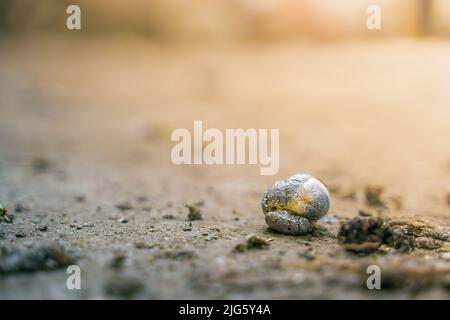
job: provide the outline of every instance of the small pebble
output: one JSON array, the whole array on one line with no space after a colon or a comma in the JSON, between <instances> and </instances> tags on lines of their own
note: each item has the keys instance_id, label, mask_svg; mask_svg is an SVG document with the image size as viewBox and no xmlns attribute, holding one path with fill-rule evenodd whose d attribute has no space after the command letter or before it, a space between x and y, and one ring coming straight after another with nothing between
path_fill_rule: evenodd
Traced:
<instances>
[{"instance_id":1,"label":"small pebble","mask_svg":"<svg viewBox=\"0 0 450 320\"><path fill-rule=\"evenodd\" d=\"M115 255L110 262L110 267L114 269L121 269L124 265L126 261L127 258L125 254L121 253L119 253Z\"/></svg>"},{"instance_id":2,"label":"small pebble","mask_svg":"<svg viewBox=\"0 0 450 320\"><path fill-rule=\"evenodd\" d=\"M24 205L21 203L17 203L15 207L15 210L13 210L17 213L20 213L29 211L29 207Z\"/></svg>"},{"instance_id":3,"label":"small pebble","mask_svg":"<svg viewBox=\"0 0 450 320\"><path fill-rule=\"evenodd\" d=\"M116 208L118 208L118 209L123 211L132 210L134 207L127 201L126 201L116 204Z\"/></svg>"},{"instance_id":4,"label":"small pebble","mask_svg":"<svg viewBox=\"0 0 450 320\"><path fill-rule=\"evenodd\" d=\"M385 205L383 200L382 199L383 189L381 186L373 185L369 185L365 187L364 192L367 206L380 207L384 207Z\"/></svg>"},{"instance_id":5,"label":"small pebble","mask_svg":"<svg viewBox=\"0 0 450 320\"><path fill-rule=\"evenodd\" d=\"M316 259L316 257L312 254L309 252L300 252L299 251L298 256L305 259L309 261L312 261Z\"/></svg>"},{"instance_id":6,"label":"small pebble","mask_svg":"<svg viewBox=\"0 0 450 320\"><path fill-rule=\"evenodd\" d=\"M191 231L192 229L192 223L188 223L190 224L185 225L182 230L185 231Z\"/></svg>"},{"instance_id":7,"label":"small pebble","mask_svg":"<svg viewBox=\"0 0 450 320\"><path fill-rule=\"evenodd\" d=\"M140 196L135 199L139 202L144 202L148 201L148 197L144 196Z\"/></svg>"},{"instance_id":8,"label":"small pebble","mask_svg":"<svg viewBox=\"0 0 450 320\"><path fill-rule=\"evenodd\" d=\"M359 216L364 217L369 217L374 215L373 213L366 210L363 210L362 209L358 210L358 212Z\"/></svg>"},{"instance_id":9,"label":"small pebble","mask_svg":"<svg viewBox=\"0 0 450 320\"><path fill-rule=\"evenodd\" d=\"M270 245L270 241L266 239L254 234L251 234L246 237L246 242L237 244L234 248L234 251L237 252L241 253L247 251L245 250L260 249L265 249L269 247Z\"/></svg>"},{"instance_id":10,"label":"small pebble","mask_svg":"<svg viewBox=\"0 0 450 320\"><path fill-rule=\"evenodd\" d=\"M32 166L35 172L38 173L42 173L47 171L51 168L52 164L49 160L42 158L34 158L32 162Z\"/></svg>"},{"instance_id":11,"label":"small pebble","mask_svg":"<svg viewBox=\"0 0 450 320\"><path fill-rule=\"evenodd\" d=\"M321 221L328 224L334 224L339 222L339 219L334 215L328 215L324 217L323 217Z\"/></svg>"},{"instance_id":12,"label":"small pebble","mask_svg":"<svg viewBox=\"0 0 450 320\"><path fill-rule=\"evenodd\" d=\"M86 199L86 197L84 196L76 196L75 199L77 202L81 202L80 203L85 201Z\"/></svg>"},{"instance_id":13,"label":"small pebble","mask_svg":"<svg viewBox=\"0 0 450 320\"><path fill-rule=\"evenodd\" d=\"M202 220L202 215L200 209L195 206L187 205L185 206L189 209L188 218L189 221Z\"/></svg>"},{"instance_id":14,"label":"small pebble","mask_svg":"<svg viewBox=\"0 0 450 320\"><path fill-rule=\"evenodd\" d=\"M134 244L135 248L140 249L148 249L153 247L153 246L149 244L144 241L136 241Z\"/></svg>"}]
</instances>

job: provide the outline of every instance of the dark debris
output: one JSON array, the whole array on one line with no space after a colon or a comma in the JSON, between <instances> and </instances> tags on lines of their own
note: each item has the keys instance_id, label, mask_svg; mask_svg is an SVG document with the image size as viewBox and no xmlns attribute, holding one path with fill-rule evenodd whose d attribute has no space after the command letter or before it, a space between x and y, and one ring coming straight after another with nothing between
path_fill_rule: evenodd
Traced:
<instances>
[{"instance_id":1,"label":"dark debris","mask_svg":"<svg viewBox=\"0 0 450 320\"><path fill-rule=\"evenodd\" d=\"M10 248L0 248L0 274L5 274L25 272L33 272L43 270L50 270L68 266L75 263L75 257L67 252L62 246L54 244L42 245L28 249Z\"/></svg>"},{"instance_id":2,"label":"dark debris","mask_svg":"<svg viewBox=\"0 0 450 320\"><path fill-rule=\"evenodd\" d=\"M247 251L247 250L260 249L265 249L269 247L270 245L270 241L257 235L251 234L246 237L246 239L245 243L240 243L235 246L233 251L241 253Z\"/></svg>"},{"instance_id":3,"label":"dark debris","mask_svg":"<svg viewBox=\"0 0 450 320\"><path fill-rule=\"evenodd\" d=\"M401 233L384 223L383 219L369 216L371 217L356 217L349 221L341 225L338 235L338 239L341 245L348 251L360 254L368 254L377 251L382 244L395 248L400 252L407 252L413 249L414 245L412 240L408 235Z\"/></svg>"},{"instance_id":4,"label":"dark debris","mask_svg":"<svg viewBox=\"0 0 450 320\"><path fill-rule=\"evenodd\" d=\"M193 205L186 205L187 209L188 207L189 212L187 217L189 221L202 220L202 215L201 211L197 206Z\"/></svg>"}]
</instances>

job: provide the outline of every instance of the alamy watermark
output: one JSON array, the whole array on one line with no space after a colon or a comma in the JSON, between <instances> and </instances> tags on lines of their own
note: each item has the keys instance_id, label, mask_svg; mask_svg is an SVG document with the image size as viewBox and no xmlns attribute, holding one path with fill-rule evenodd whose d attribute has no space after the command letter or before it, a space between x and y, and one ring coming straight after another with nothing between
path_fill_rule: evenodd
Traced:
<instances>
[{"instance_id":1,"label":"alamy watermark","mask_svg":"<svg viewBox=\"0 0 450 320\"><path fill-rule=\"evenodd\" d=\"M369 30L381 30L381 9L379 5L372 4L374 5L369 5L366 10L366 13L369 14L369 15L366 21L366 25Z\"/></svg>"},{"instance_id":2,"label":"alamy watermark","mask_svg":"<svg viewBox=\"0 0 450 320\"><path fill-rule=\"evenodd\" d=\"M380 290L381 288L381 268L377 265L369 265L366 270L366 273L371 275L367 278L366 283L366 285L369 290L373 290L375 289Z\"/></svg>"},{"instance_id":3,"label":"alamy watermark","mask_svg":"<svg viewBox=\"0 0 450 320\"><path fill-rule=\"evenodd\" d=\"M66 26L68 30L81 30L81 8L77 5L69 5L66 10L66 13L70 15L66 18Z\"/></svg>"},{"instance_id":4,"label":"alamy watermark","mask_svg":"<svg viewBox=\"0 0 450 320\"><path fill-rule=\"evenodd\" d=\"M69 15L66 20L66 26L68 30L81 30L81 10L80 6L74 4L70 4L66 9L66 13ZM372 4L367 7L366 12L369 15L366 21L366 25L369 30L381 30L381 10L380 5Z\"/></svg>"},{"instance_id":5,"label":"alamy watermark","mask_svg":"<svg viewBox=\"0 0 450 320\"><path fill-rule=\"evenodd\" d=\"M178 165L185 164L189 165L193 164L197 165L201 164L210 165L240 165L244 164L261 165L260 170L260 175L275 175L279 169L279 129L226 129L225 132L215 128L209 128L203 131L203 122L196 120L193 125L193 136L188 129L183 128L179 128L173 131L171 135L171 141L178 142L171 150L171 159L174 164Z\"/></svg>"},{"instance_id":6,"label":"alamy watermark","mask_svg":"<svg viewBox=\"0 0 450 320\"><path fill-rule=\"evenodd\" d=\"M79 266L77 265L71 265L67 267L66 272L69 275L66 280L66 286L68 290L80 290L81 288L81 270Z\"/></svg>"}]
</instances>

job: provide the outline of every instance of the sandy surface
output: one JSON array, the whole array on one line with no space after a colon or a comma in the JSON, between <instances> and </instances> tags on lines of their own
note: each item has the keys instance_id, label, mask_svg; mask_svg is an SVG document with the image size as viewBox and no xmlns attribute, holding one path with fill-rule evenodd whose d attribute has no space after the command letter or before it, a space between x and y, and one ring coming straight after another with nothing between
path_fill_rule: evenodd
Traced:
<instances>
[{"instance_id":1,"label":"sandy surface","mask_svg":"<svg viewBox=\"0 0 450 320\"><path fill-rule=\"evenodd\" d=\"M0 39L0 200L14 216L14 224L0 223L0 247L31 250L42 243L61 243L76 259L82 273L82 290L67 290L65 268L48 271L0 274L0 299L21 298L200 298L450 298L450 262L444 250L417 249L405 255L392 250L363 257L346 252L339 244L336 237L340 224L366 207L363 192L365 185L382 184L386 196L402 197L403 207L398 210L383 210L382 216L424 220L433 225L449 228L450 208L445 199L450 189L450 42L427 40L393 40L364 43L316 43L312 44L178 47L157 45L137 39ZM275 176L259 176L259 166L174 166L170 160L170 133L175 128L192 128L194 120L203 120L205 127L226 128L280 128L280 172ZM300 172L307 172L325 181L332 191L331 219L319 222L321 234L299 237L276 234L267 229L260 206L262 194L275 181ZM272 239L269 249L234 253L233 248L251 233ZM383 289L371 291L366 288L366 266L380 264L383 276L392 280ZM201 202L203 220L188 222L186 205ZM126 202L132 209L122 210L115 206ZM344 194L355 191L356 196L350 200ZM26 210L13 211L19 202ZM406 281L395 280L399 272Z\"/></svg>"}]
</instances>

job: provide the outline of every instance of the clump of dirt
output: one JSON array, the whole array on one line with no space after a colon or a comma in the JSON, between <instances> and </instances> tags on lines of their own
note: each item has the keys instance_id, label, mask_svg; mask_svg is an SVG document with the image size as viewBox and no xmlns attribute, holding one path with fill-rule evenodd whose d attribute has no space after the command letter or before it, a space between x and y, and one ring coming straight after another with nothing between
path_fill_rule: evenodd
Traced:
<instances>
[{"instance_id":1,"label":"clump of dirt","mask_svg":"<svg viewBox=\"0 0 450 320\"><path fill-rule=\"evenodd\" d=\"M440 229L418 220L404 220L400 219L384 220L380 217L366 216L356 217L342 225L338 234L338 240L344 247L348 251L360 254L367 254L377 251L382 244L395 249L401 253L406 253L416 248L433 250L442 247L445 241L450 240L449 231L444 229Z\"/></svg>"},{"instance_id":2,"label":"clump of dirt","mask_svg":"<svg viewBox=\"0 0 450 320\"><path fill-rule=\"evenodd\" d=\"M114 255L109 264L109 266L113 269L118 270L123 268L127 259L127 258L126 254L122 252L119 252Z\"/></svg>"},{"instance_id":3,"label":"clump of dirt","mask_svg":"<svg viewBox=\"0 0 450 320\"><path fill-rule=\"evenodd\" d=\"M75 257L67 252L63 247L53 244L48 245L44 245L28 249L8 248L10 249L2 248L0 250L0 274L4 274L26 272L32 272L42 270L50 270L68 266L75 263Z\"/></svg>"},{"instance_id":4,"label":"clump of dirt","mask_svg":"<svg viewBox=\"0 0 450 320\"><path fill-rule=\"evenodd\" d=\"M383 226L384 221L380 218L370 217L356 217L351 220L343 224L342 225L338 234L338 239L347 251L364 254L375 252L383 243L385 238L385 230Z\"/></svg>"},{"instance_id":5,"label":"clump of dirt","mask_svg":"<svg viewBox=\"0 0 450 320\"><path fill-rule=\"evenodd\" d=\"M441 248L443 245L442 241L436 239L425 237L417 237L415 240L415 246L418 248L431 250Z\"/></svg>"},{"instance_id":6,"label":"clump of dirt","mask_svg":"<svg viewBox=\"0 0 450 320\"><path fill-rule=\"evenodd\" d=\"M409 219L392 219L387 222L389 227L397 231L416 238L422 237L449 242L450 240L450 229L440 226L433 226L426 222L421 220Z\"/></svg>"},{"instance_id":7,"label":"clump of dirt","mask_svg":"<svg viewBox=\"0 0 450 320\"><path fill-rule=\"evenodd\" d=\"M48 171L53 167L53 163L49 160L45 158L40 157L36 157L38 158L33 159L31 164L33 169L35 173L43 173Z\"/></svg>"},{"instance_id":8,"label":"clump of dirt","mask_svg":"<svg viewBox=\"0 0 450 320\"><path fill-rule=\"evenodd\" d=\"M190 221L189 223L183 226L182 229L182 230L186 232L188 231L192 231L192 224Z\"/></svg>"},{"instance_id":9,"label":"clump of dirt","mask_svg":"<svg viewBox=\"0 0 450 320\"><path fill-rule=\"evenodd\" d=\"M298 252L298 257L306 259L308 261L312 261L316 260L316 256L311 252L312 250L313 249L302 252Z\"/></svg>"},{"instance_id":10,"label":"clump of dirt","mask_svg":"<svg viewBox=\"0 0 450 320\"><path fill-rule=\"evenodd\" d=\"M193 205L186 205L187 209L188 207L189 212L187 217L189 221L202 220L202 218L203 220L201 211L197 206Z\"/></svg>"},{"instance_id":11,"label":"clump of dirt","mask_svg":"<svg viewBox=\"0 0 450 320\"><path fill-rule=\"evenodd\" d=\"M368 206L377 208L382 209L388 208L392 209L399 210L403 208L403 198L398 195L388 195L388 196L384 194L384 190L382 186L374 185L369 185L364 188L365 201Z\"/></svg>"},{"instance_id":12,"label":"clump of dirt","mask_svg":"<svg viewBox=\"0 0 450 320\"><path fill-rule=\"evenodd\" d=\"M198 256L195 251L189 250L164 250L162 251L156 255L156 257L162 259L183 260L190 260L198 257Z\"/></svg>"},{"instance_id":13,"label":"clump of dirt","mask_svg":"<svg viewBox=\"0 0 450 320\"><path fill-rule=\"evenodd\" d=\"M129 201L124 201L122 202L121 202L117 204L116 203L116 208L118 208L120 210L125 211L134 209L134 208Z\"/></svg>"},{"instance_id":14,"label":"clump of dirt","mask_svg":"<svg viewBox=\"0 0 450 320\"><path fill-rule=\"evenodd\" d=\"M406 253L414 249L416 245L414 239L408 235L398 231L392 228L388 225L384 224L383 227L384 235L383 244L384 244L395 249L401 253Z\"/></svg>"},{"instance_id":15,"label":"clump of dirt","mask_svg":"<svg viewBox=\"0 0 450 320\"><path fill-rule=\"evenodd\" d=\"M163 245L159 243L154 243L143 241L136 241L134 244L135 248L138 249L152 249L154 248L163 249Z\"/></svg>"},{"instance_id":16,"label":"clump of dirt","mask_svg":"<svg viewBox=\"0 0 450 320\"><path fill-rule=\"evenodd\" d=\"M365 187L364 191L366 203L368 206L379 207L384 207L385 205L384 201L382 199L383 189L381 186L373 185L369 185Z\"/></svg>"},{"instance_id":17,"label":"clump of dirt","mask_svg":"<svg viewBox=\"0 0 450 320\"><path fill-rule=\"evenodd\" d=\"M75 197L75 201L79 203L84 203L86 201L86 197L82 195L79 195Z\"/></svg>"},{"instance_id":18,"label":"clump of dirt","mask_svg":"<svg viewBox=\"0 0 450 320\"><path fill-rule=\"evenodd\" d=\"M246 239L245 243L240 243L235 246L234 251L240 253L244 252L248 250L259 249L265 249L269 247L270 246L270 242L269 240L254 234L251 234L246 237Z\"/></svg>"},{"instance_id":19,"label":"clump of dirt","mask_svg":"<svg viewBox=\"0 0 450 320\"><path fill-rule=\"evenodd\" d=\"M379 212L374 210L361 209L359 210L358 211L359 216L365 217L378 216L379 216Z\"/></svg>"},{"instance_id":20,"label":"clump of dirt","mask_svg":"<svg viewBox=\"0 0 450 320\"><path fill-rule=\"evenodd\" d=\"M105 283L104 288L105 293L111 296L121 298L132 298L144 289L144 285L140 279L128 276L120 275L114 275Z\"/></svg>"}]
</instances>

